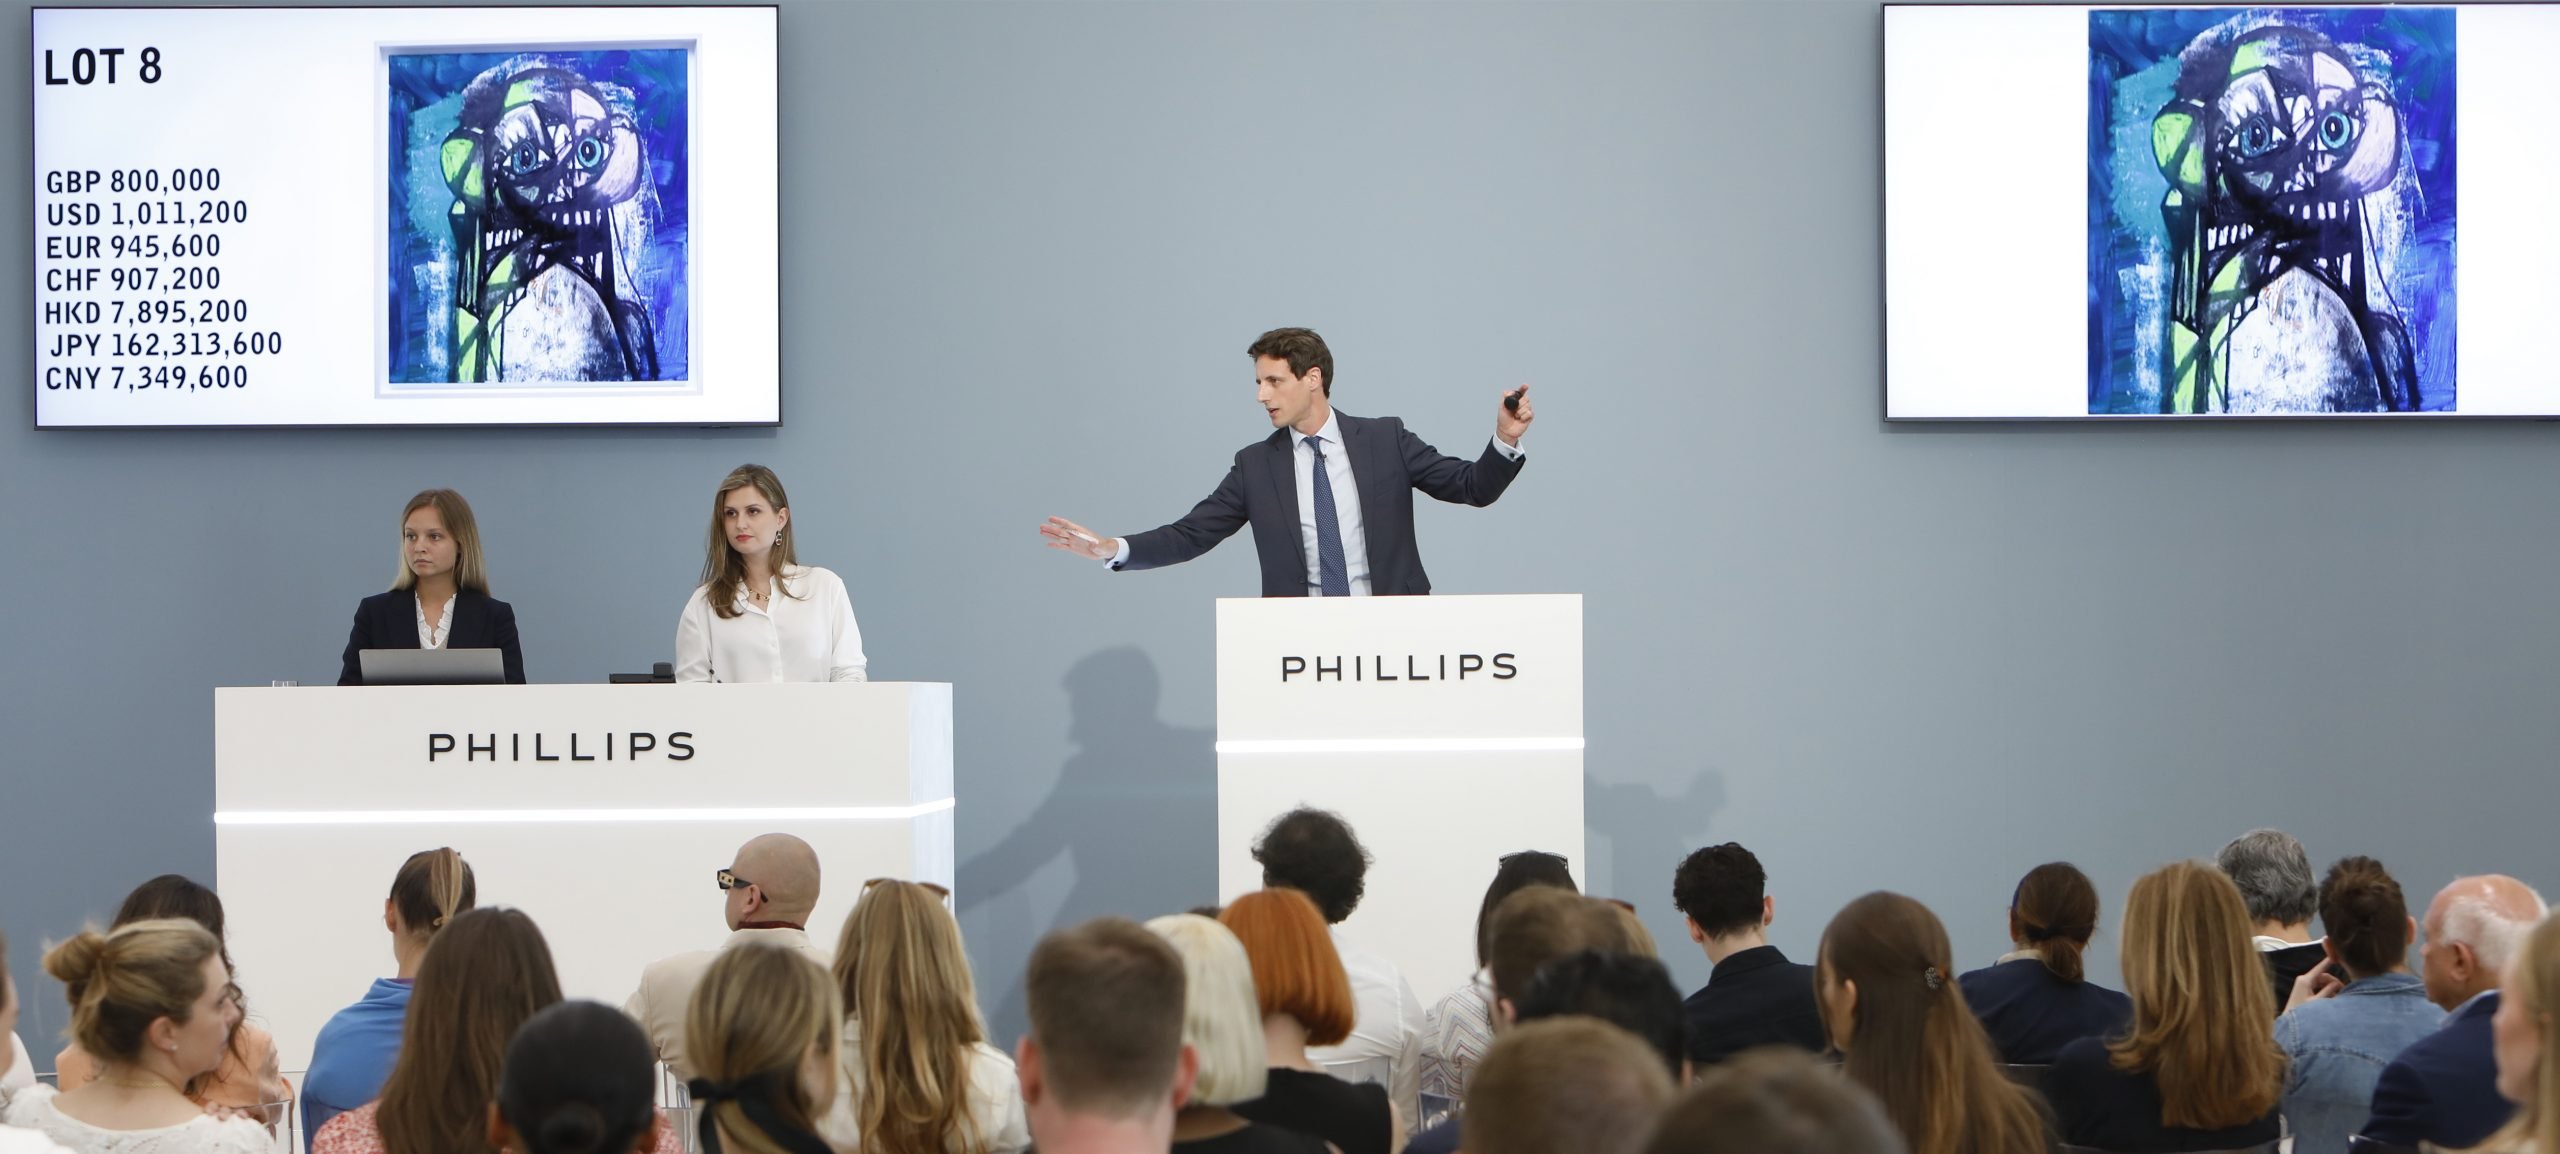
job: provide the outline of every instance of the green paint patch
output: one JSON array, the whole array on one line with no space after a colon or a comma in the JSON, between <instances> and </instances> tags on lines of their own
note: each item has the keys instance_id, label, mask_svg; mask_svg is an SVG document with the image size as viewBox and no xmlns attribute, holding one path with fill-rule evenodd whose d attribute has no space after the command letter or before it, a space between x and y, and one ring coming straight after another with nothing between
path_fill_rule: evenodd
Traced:
<instances>
[{"instance_id":1,"label":"green paint patch","mask_svg":"<svg viewBox=\"0 0 2560 1154\"><path fill-rule=\"evenodd\" d=\"M2240 45L2235 49L2229 73L2233 77L2268 67L2273 61L2273 42L2269 40L2256 40Z\"/></svg>"}]
</instances>

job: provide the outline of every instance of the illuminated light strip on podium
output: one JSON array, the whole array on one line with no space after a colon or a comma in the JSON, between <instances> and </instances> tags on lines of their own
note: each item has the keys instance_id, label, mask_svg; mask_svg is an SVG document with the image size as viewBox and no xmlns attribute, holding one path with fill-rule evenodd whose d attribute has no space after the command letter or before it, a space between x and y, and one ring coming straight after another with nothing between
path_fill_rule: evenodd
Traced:
<instances>
[{"instance_id":1,"label":"illuminated light strip on podium","mask_svg":"<svg viewBox=\"0 0 2560 1154\"><path fill-rule=\"evenodd\" d=\"M1524 752L1577 752L1585 749L1584 737L1518 737L1508 738L1331 739L1262 739L1222 740L1215 743L1215 753L1222 754L1479 753Z\"/></svg>"},{"instance_id":2,"label":"illuminated light strip on podium","mask_svg":"<svg viewBox=\"0 0 2560 1154\"><path fill-rule=\"evenodd\" d=\"M594 824L842 821L903 821L956 809L955 797L910 806L717 808L687 809L550 809L263 811L216 812L214 820L217 825L276 826L554 824Z\"/></svg>"}]
</instances>

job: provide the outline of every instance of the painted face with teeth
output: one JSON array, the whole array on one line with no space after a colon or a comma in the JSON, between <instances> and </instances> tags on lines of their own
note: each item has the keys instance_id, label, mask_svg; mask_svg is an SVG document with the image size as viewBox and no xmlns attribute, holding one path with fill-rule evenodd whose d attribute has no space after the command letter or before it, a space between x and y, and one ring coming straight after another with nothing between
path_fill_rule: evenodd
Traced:
<instances>
[{"instance_id":1,"label":"painted face with teeth","mask_svg":"<svg viewBox=\"0 0 2560 1154\"><path fill-rule=\"evenodd\" d=\"M2254 32L2232 44L2226 83L2210 99L2210 126L2202 143L2211 151L2222 187L2247 225L2291 231L2281 223L2351 219L2354 202L2389 185L2397 172L2400 135L2396 112L2381 88L2362 79L2346 56L2319 34L2291 27L2270 27ZM2238 223L2228 211L2216 215L2220 223Z\"/></svg>"},{"instance_id":2,"label":"painted face with teeth","mask_svg":"<svg viewBox=\"0 0 2560 1154\"><path fill-rule=\"evenodd\" d=\"M630 125L616 119L602 99L579 77L562 69L540 68L510 78L503 110L489 132L489 164L502 198L528 228L546 223L566 231L602 225L611 206L637 191L641 149Z\"/></svg>"}]
</instances>

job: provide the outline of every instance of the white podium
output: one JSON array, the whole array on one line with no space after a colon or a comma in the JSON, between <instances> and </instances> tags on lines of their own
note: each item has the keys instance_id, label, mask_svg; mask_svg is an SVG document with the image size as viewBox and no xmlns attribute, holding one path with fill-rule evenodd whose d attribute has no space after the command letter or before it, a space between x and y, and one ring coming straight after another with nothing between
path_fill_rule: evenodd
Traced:
<instances>
[{"instance_id":1,"label":"white podium","mask_svg":"<svg viewBox=\"0 0 2560 1154\"><path fill-rule=\"evenodd\" d=\"M727 933L714 876L748 837L781 830L807 839L823 863L822 900L808 930L830 948L866 878L892 876L955 884L950 685L934 683L590 686L586 685L224 688L216 690L216 852L231 948L254 1015L273 1030L285 1070L304 1069L317 1028L394 968L381 911L395 872L411 852L452 845L473 865L479 904L520 907L542 927L567 996L622 1004L646 964L672 953L717 947Z\"/></svg>"},{"instance_id":2,"label":"white podium","mask_svg":"<svg viewBox=\"0 0 2560 1154\"><path fill-rule=\"evenodd\" d=\"M1273 818L1302 804L1335 811L1348 820L1373 857L1362 904L1338 930L1346 941L1395 960L1425 1006L1464 983L1476 971L1474 918L1501 855L1530 848L1567 855L1579 879L1584 848L1582 606L1580 595L1223 599L1216 605L1220 893L1228 898L1261 887L1251 845Z\"/></svg>"}]
</instances>

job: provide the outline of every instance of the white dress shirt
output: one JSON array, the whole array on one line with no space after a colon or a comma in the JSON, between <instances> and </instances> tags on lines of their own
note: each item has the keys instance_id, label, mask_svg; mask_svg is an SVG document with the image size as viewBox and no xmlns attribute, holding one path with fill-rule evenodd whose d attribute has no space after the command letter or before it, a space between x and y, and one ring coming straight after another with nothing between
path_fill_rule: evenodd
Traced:
<instances>
[{"instance_id":1,"label":"white dress shirt","mask_svg":"<svg viewBox=\"0 0 2560 1154\"><path fill-rule=\"evenodd\" d=\"M644 1028L659 1059L680 1077L690 1079L695 1073L684 1052L685 1019L691 996L720 951L705 950L675 955L650 964L643 972L639 986L626 1002L625 1011ZM831 953L814 943L804 930L785 928L754 928L734 930L722 946L724 950L749 941L761 941L800 952L824 969L831 968Z\"/></svg>"},{"instance_id":2,"label":"white dress shirt","mask_svg":"<svg viewBox=\"0 0 2560 1154\"><path fill-rule=\"evenodd\" d=\"M1370 574L1362 515L1357 486L1335 415L1329 411L1325 422L1315 435L1323 438L1323 453L1341 537L1350 596L1371 595ZM1309 446L1310 435L1291 429L1302 544L1307 564L1307 596L1322 596L1320 551L1314 489L1316 452Z\"/></svg>"},{"instance_id":3,"label":"white dress shirt","mask_svg":"<svg viewBox=\"0 0 2560 1154\"><path fill-rule=\"evenodd\" d=\"M676 681L681 682L858 682L867 680L867 662L846 587L837 575L822 567L793 566L786 570L768 607L758 607L741 587L735 602L739 616L720 619L710 607L706 587L695 590L681 613L676 640Z\"/></svg>"},{"instance_id":4,"label":"white dress shirt","mask_svg":"<svg viewBox=\"0 0 2560 1154\"><path fill-rule=\"evenodd\" d=\"M1308 1048L1308 1057L1327 1072L1351 1081L1377 1081L1386 1088L1408 1126L1418 1115L1416 1109L1422 1039L1426 1023L1425 1010L1395 964L1383 956L1347 944L1336 926L1330 932L1352 989L1356 1019L1350 1036L1337 1046Z\"/></svg>"},{"instance_id":5,"label":"white dress shirt","mask_svg":"<svg viewBox=\"0 0 2560 1154\"><path fill-rule=\"evenodd\" d=\"M1333 495L1338 529L1342 539L1349 596L1372 595L1364 522L1352 466L1344 449L1337 418L1330 410L1322 427L1312 435L1291 428L1302 549L1306 562L1306 595L1322 597L1320 552L1314 490L1315 451L1307 446L1311 436L1322 437L1326 472ZM1106 565L1115 569L1127 562L1131 550L1124 536ZM1518 460L1526 451L1495 438L1490 443L1505 459Z\"/></svg>"},{"instance_id":6,"label":"white dress shirt","mask_svg":"<svg viewBox=\"0 0 2560 1154\"><path fill-rule=\"evenodd\" d=\"M416 622L420 648L431 650L441 648L443 640L449 635L454 613L454 606L458 598L457 594L447 598L437 621L431 625L424 614L422 598L416 598Z\"/></svg>"}]
</instances>

